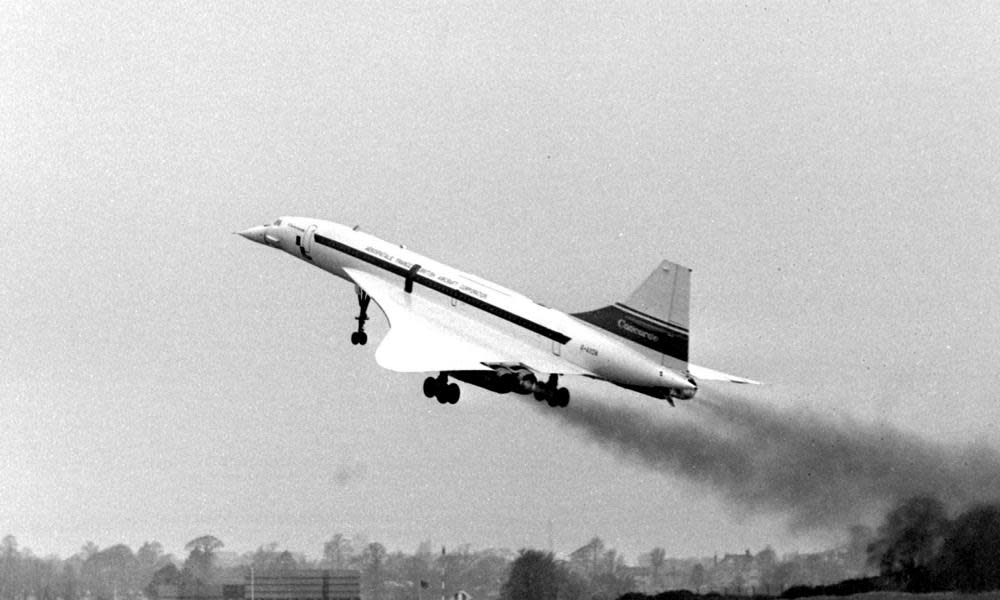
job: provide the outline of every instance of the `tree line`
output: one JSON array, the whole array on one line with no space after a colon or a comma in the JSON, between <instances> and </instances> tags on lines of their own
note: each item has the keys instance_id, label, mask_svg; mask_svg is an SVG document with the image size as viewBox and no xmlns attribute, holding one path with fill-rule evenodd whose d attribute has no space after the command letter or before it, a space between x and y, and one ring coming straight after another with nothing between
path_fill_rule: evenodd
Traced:
<instances>
[{"instance_id":1,"label":"tree line","mask_svg":"<svg viewBox=\"0 0 1000 600\"><path fill-rule=\"evenodd\" d=\"M123 543L101 549L90 541L70 558L36 556L9 534L0 541L0 600L157 600L161 586L176 586L184 595L199 596L210 586L244 579L251 568L258 572L309 569L352 569L360 572L364 600L428 600L463 590L479 600L612 600L626 596L639 600L634 572L613 549L607 549L597 537L564 561L545 551L523 549L518 553L494 549L474 551L467 545L438 552L426 541L414 553L390 552L382 544L336 534L324 544L321 558L313 560L272 543L240 555L222 554L223 542L211 535L200 536L187 543L183 560L165 552L160 542L146 541L135 551ZM878 590L980 592L1000 589L1000 503L979 505L951 518L943 504L934 498L918 497L904 501L890 511L874 536L863 528L854 528L847 552L823 553L779 561L770 548L752 556L727 555L735 566L752 563L765 587L752 590L790 598L817 594L838 595ZM713 571L724 571L725 561L706 567L704 559L691 559L690 578L676 587L688 589L687 596L709 590ZM866 549L867 567L879 575L832 583L843 568L863 570L864 566L849 566L859 547ZM649 553L654 581L659 580L668 559L659 547ZM664 598L680 597L680 588ZM736 593L750 593L744 587Z\"/></svg>"},{"instance_id":2,"label":"tree line","mask_svg":"<svg viewBox=\"0 0 1000 600\"><path fill-rule=\"evenodd\" d=\"M101 548L89 541L70 558L35 556L29 549L21 549L13 535L6 536L0 545L0 600L156 600L167 585L184 597L204 597L217 595L220 584L246 580L252 568L256 572L288 572L305 569L357 570L361 575L362 597L366 600L430 600L464 591L478 600L499 598L517 554L505 549L472 550L469 544L450 549L432 547L430 542L422 542L414 553L390 552L380 543L336 534L324 544L321 558L313 560L270 543L240 555L225 552L223 541L211 535L200 536L187 543L183 559L167 553L158 541L144 542L136 552L124 543ZM620 555L595 537L596 559L571 575L572 594L563 585L563 597L582 600L613 600L634 586Z\"/></svg>"},{"instance_id":3,"label":"tree line","mask_svg":"<svg viewBox=\"0 0 1000 600\"><path fill-rule=\"evenodd\" d=\"M275 542L237 556L223 552L224 542L211 535L198 536L185 546L186 556L182 559L166 553L159 542L145 542L136 552L123 543L100 549L90 541L68 559L35 556L30 550L19 548L16 538L8 534L0 543L0 600L157 600L162 586L173 586L184 596L211 595L210 589L225 582L243 581L252 569L257 572L285 572L306 569L350 569L360 571L363 597L367 600L411 600L422 596L429 599L441 594L442 581L450 594L463 589L476 598L495 597L506 576L513 555L510 551L490 549L473 552L468 544L449 551L434 552L429 541L422 543L414 554L388 551L383 544L335 534L324 544L322 557L314 561L302 554L280 549Z\"/></svg>"}]
</instances>

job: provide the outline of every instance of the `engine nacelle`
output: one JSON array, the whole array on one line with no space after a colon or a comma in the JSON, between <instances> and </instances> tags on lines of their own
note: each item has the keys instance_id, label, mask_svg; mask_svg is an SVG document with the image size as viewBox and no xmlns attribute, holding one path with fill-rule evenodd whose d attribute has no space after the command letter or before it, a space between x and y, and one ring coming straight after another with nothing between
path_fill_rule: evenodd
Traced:
<instances>
[{"instance_id":1,"label":"engine nacelle","mask_svg":"<svg viewBox=\"0 0 1000 600\"><path fill-rule=\"evenodd\" d=\"M669 395L670 399L685 400L689 400L693 399L697 392L697 384L694 380L689 378L688 381L695 387L688 389L683 389L671 388L669 391Z\"/></svg>"},{"instance_id":2,"label":"engine nacelle","mask_svg":"<svg viewBox=\"0 0 1000 600\"><path fill-rule=\"evenodd\" d=\"M502 393L514 392L524 395L531 394L536 388L538 384L537 379L533 372L527 368L507 367L501 367L496 371L502 383L504 389Z\"/></svg>"},{"instance_id":3,"label":"engine nacelle","mask_svg":"<svg viewBox=\"0 0 1000 600\"><path fill-rule=\"evenodd\" d=\"M535 391L538 384L537 379L531 371L525 370L518 370L513 373L516 376L516 386L511 390L524 395L530 394Z\"/></svg>"},{"instance_id":4,"label":"engine nacelle","mask_svg":"<svg viewBox=\"0 0 1000 600\"><path fill-rule=\"evenodd\" d=\"M449 372L449 375L459 380L498 393L503 394L514 392L521 394L531 394L537 386L537 381L533 373L526 369L516 369L502 368L495 371L459 371Z\"/></svg>"}]
</instances>

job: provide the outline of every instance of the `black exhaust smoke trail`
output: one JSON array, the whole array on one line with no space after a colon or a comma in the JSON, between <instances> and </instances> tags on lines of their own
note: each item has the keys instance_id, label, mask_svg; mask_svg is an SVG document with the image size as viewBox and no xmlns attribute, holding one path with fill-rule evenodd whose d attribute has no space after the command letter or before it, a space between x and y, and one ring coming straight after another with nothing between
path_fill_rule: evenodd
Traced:
<instances>
[{"instance_id":1,"label":"black exhaust smoke trail","mask_svg":"<svg viewBox=\"0 0 1000 600\"><path fill-rule=\"evenodd\" d=\"M679 476L710 487L739 509L785 515L792 530L842 530L847 526L867 522L901 500L918 495L932 495L954 509L1000 498L1000 452L983 446L960 448L941 445L883 424L870 424L821 416L807 412L780 411L739 396L726 396L703 389L696 400L679 408L692 414L679 416L677 411L641 411L620 405L612 406L578 395L568 408L542 411L585 433L590 439L625 457L664 473Z\"/></svg>"}]
</instances>

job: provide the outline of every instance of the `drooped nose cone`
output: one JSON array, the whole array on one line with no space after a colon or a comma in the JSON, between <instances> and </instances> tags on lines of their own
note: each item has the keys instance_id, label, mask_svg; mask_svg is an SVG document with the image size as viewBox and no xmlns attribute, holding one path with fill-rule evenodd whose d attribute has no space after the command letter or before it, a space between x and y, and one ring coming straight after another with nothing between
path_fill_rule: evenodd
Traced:
<instances>
[{"instance_id":1,"label":"drooped nose cone","mask_svg":"<svg viewBox=\"0 0 1000 600\"><path fill-rule=\"evenodd\" d=\"M257 227L252 227L243 231L238 232L238 234L247 239L258 243L265 244L267 243L266 239L267 229L265 226L255 226Z\"/></svg>"}]
</instances>

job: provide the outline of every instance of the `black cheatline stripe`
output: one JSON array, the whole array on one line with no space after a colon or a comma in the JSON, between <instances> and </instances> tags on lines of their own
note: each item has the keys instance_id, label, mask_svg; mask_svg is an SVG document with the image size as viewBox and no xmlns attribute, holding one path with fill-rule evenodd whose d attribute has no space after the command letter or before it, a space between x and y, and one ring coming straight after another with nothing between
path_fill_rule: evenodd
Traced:
<instances>
[{"instance_id":1,"label":"black cheatline stripe","mask_svg":"<svg viewBox=\"0 0 1000 600\"><path fill-rule=\"evenodd\" d=\"M408 270L389 261L368 254L319 234L314 234L314 238L317 243L344 253L400 276L405 276Z\"/></svg>"},{"instance_id":2,"label":"black cheatline stripe","mask_svg":"<svg viewBox=\"0 0 1000 600\"><path fill-rule=\"evenodd\" d=\"M493 305L467 293L455 289L422 275L417 274L412 277L413 282L450 297L519 326L539 334L560 344L565 344L571 339L564 334L511 312ZM406 278L409 274L409 270L384 259L366 253L334 240L318 234L314 234L314 238L318 244L337 250L399 276Z\"/></svg>"}]
</instances>

